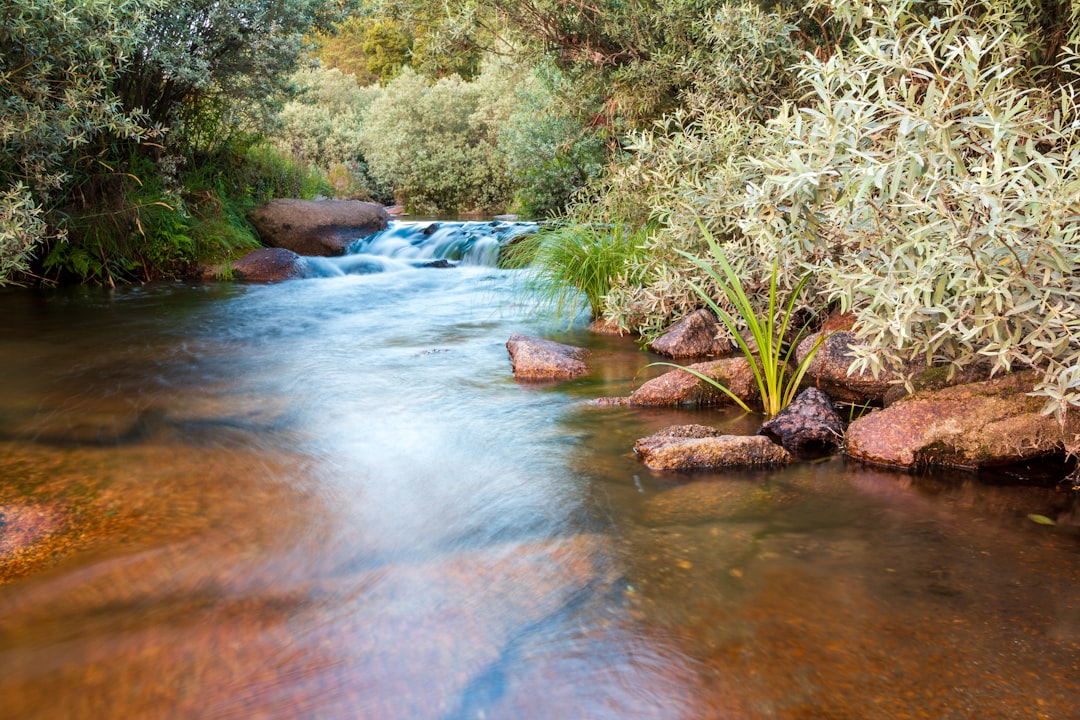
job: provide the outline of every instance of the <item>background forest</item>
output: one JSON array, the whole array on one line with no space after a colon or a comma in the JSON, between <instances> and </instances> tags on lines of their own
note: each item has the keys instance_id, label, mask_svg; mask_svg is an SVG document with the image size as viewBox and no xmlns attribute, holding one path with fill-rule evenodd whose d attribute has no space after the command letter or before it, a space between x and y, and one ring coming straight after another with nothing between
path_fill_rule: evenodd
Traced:
<instances>
[{"instance_id":1,"label":"background forest","mask_svg":"<svg viewBox=\"0 0 1080 720\"><path fill-rule=\"evenodd\" d=\"M247 208L274 197L346 197L401 204L415 214L513 213L559 220L515 255L556 298L564 288L579 291L592 311L648 338L702 303L693 286L710 282L690 258L706 253L702 228L718 240L754 299L766 293L772 267L782 291L804 284L797 306L806 313L834 309L854 312L863 368L988 364L994 368L1039 367L1049 412L1080 403L1080 134L1075 64L1080 12L1078 0L819 0L800 6L708 0L277 0L80 0L12 0L0 10L0 281L120 282L184 276L197 262L228 257L259 244L243 217Z\"/></svg>"}]
</instances>

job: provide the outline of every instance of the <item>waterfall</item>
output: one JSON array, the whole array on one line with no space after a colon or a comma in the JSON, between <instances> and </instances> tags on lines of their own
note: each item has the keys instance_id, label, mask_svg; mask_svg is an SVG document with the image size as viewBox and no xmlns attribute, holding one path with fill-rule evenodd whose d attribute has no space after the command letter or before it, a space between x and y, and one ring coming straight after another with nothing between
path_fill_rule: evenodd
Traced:
<instances>
[{"instance_id":1,"label":"waterfall","mask_svg":"<svg viewBox=\"0 0 1080 720\"><path fill-rule=\"evenodd\" d=\"M430 266L443 267L460 264L493 266L497 264L500 248L519 236L536 232L539 226L537 222L503 221L403 221L393 220L384 231L355 241L344 256L329 258L308 257L309 275L326 277L350 274L367 274Z\"/></svg>"}]
</instances>

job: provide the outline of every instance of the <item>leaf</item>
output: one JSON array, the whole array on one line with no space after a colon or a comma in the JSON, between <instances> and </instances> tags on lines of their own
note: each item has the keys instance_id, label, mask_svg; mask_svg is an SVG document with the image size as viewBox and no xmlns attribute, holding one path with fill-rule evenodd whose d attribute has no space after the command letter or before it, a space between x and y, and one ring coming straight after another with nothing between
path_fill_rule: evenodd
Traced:
<instances>
[{"instance_id":1,"label":"leaf","mask_svg":"<svg viewBox=\"0 0 1080 720\"><path fill-rule=\"evenodd\" d=\"M1056 526L1056 521L1046 516L1039 514L1030 514L1026 517L1036 523L1041 525Z\"/></svg>"}]
</instances>

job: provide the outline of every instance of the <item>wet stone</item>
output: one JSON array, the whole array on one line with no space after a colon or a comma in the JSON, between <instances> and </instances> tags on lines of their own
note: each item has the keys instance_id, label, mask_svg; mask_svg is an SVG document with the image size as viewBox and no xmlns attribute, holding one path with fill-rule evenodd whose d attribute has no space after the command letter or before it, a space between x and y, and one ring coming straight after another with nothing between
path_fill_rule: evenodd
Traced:
<instances>
[{"instance_id":1,"label":"wet stone","mask_svg":"<svg viewBox=\"0 0 1080 720\"><path fill-rule=\"evenodd\" d=\"M1037 373L1025 372L998 377L993 380L920 393L882 410L859 418L847 429L846 450L849 456L863 461L905 468L945 466L973 469L1010 464L1064 453L1067 445L1080 433L1080 419L1070 417L1064 427L1052 416L1042 414L1043 399L1029 395L1037 379Z\"/></svg>"},{"instance_id":2,"label":"wet stone","mask_svg":"<svg viewBox=\"0 0 1080 720\"><path fill-rule=\"evenodd\" d=\"M588 350L533 337L516 334L510 337L506 344L511 360L515 378L525 380L554 380L569 379L588 372L588 367L583 360L588 354Z\"/></svg>"},{"instance_id":3,"label":"wet stone","mask_svg":"<svg viewBox=\"0 0 1080 720\"><path fill-rule=\"evenodd\" d=\"M837 446L843 435L843 423L836 411L830 397L819 389L812 387L804 390L782 411L763 425L758 433L769 438L792 453L811 453L827 451Z\"/></svg>"},{"instance_id":4,"label":"wet stone","mask_svg":"<svg viewBox=\"0 0 1080 720\"><path fill-rule=\"evenodd\" d=\"M710 383L685 370L675 369L645 383L629 396L628 404L648 406L708 405L733 404L731 398ZM750 403L756 402L758 394L755 378L747 360L741 357L723 359L689 365L689 368L720 383L745 402Z\"/></svg>"},{"instance_id":5,"label":"wet stone","mask_svg":"<svg viewBox=\"0 0 1080 720\"><path fill-rule=\"evenodd\" d=\"M737 349L737 345L727 339L717 337L721 327L714 315L706 309L699 309L679 321L649 345L649 350L673 358L688 358L726 355Z\"/></svg>"},{"instance_id":6,"label":"wet stone","mask_svg":"<svg viewBox=\"0 0 1080 720\"><path fill-rule=\"evenodd\" d=\"M704 433L713 429L702 426L683 426L683 428L670 428L655 435L636 441L635 450L646 466L654 470L671 471L728 468L742 468L765 467L790 463L793 459L787 451L764 436L742 436Z\"/></svg>"},{"instance_id":7,"label":"wet stone","mask_svg":"<svg viewBox=\"0 0 1080 720\"><path fill-rule=\"evenodd\" d=\"M639 517L641 524L650 527L681 525L691 526L714 521L747 521L770 517L777 509L791 505L801 499L798 492L773 486L762 485L744 480L702 480L675 487L660 493L646 502Z\"/></svg>"}]
</instances>

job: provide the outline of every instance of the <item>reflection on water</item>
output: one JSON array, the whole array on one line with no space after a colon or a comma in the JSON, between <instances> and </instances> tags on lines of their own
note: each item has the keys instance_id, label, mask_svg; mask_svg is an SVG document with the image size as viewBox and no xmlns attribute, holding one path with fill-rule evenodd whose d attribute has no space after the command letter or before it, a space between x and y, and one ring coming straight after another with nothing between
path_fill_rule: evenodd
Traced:
<instances>
[{"instance_id":1,"label":"reflection on water","mask_svg":"<svg viewBox=\"0 0 1080 720\"><path fill-rule=\"evenodd\" d=\"M0 513L42 519L36 547L52 537L50 569L20 578L17 557L4 568L13 581L0 586L0 716L27 718L207 717L216 718L1073 718L1077 711L1080 614L1077 518L1069 497L1048 489L984 485L962 476L915 477L849 466L841 459L752 474L659 475L632 457L633 440L671 423L704 421L751 433L753 421L729 413L587 407L582 399L627 392L650 359L627 342L572 333L561 338L609 351L590 376L562 385L517 385L503 344L513 331L538 332L515 302L513 275L479 265L439 270L409 267L392 272L307 279L273 286L206 285L60 293L0 293ZM1028 520L1036 512L1059 520L1052 528Z\"/></svg>"}]
</instances>

